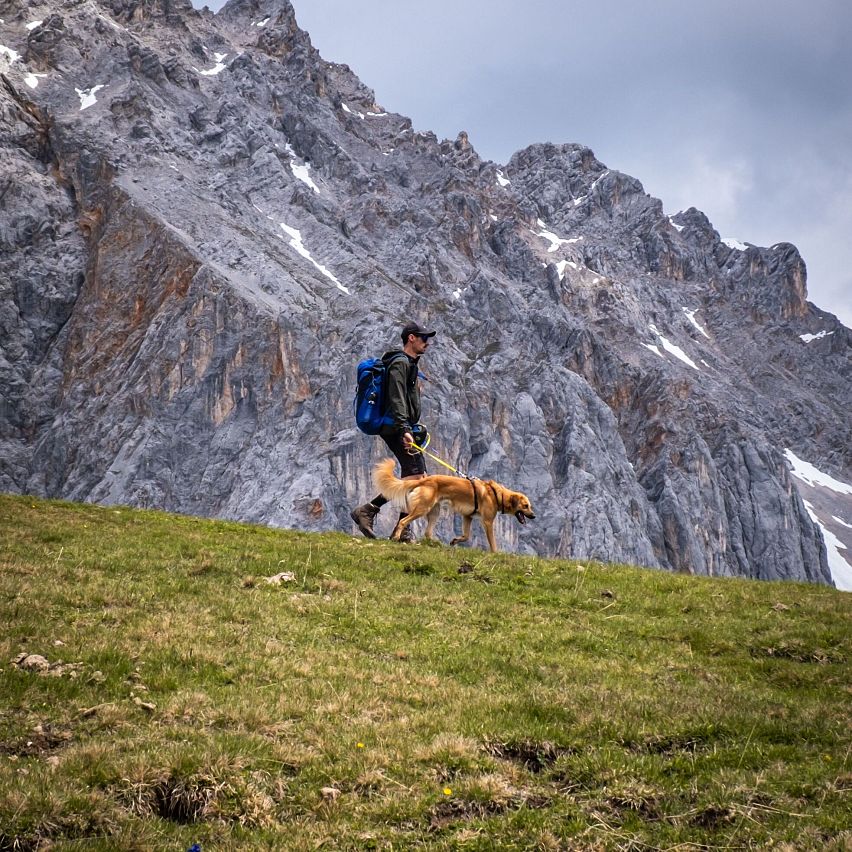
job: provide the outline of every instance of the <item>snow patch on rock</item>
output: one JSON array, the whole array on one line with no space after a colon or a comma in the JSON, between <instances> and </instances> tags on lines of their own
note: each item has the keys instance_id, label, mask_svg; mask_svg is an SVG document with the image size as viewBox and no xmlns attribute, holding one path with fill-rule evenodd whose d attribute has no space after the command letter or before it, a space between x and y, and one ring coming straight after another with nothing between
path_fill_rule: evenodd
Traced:
<instances>
[{"instance_id":1,"label":"snow patch on rock","mask_svg":"<svg viewBox=\"0 0 852 852\"><path fill-rule=\"evenodd\" d=\"M808 343L812 342L813 340L817 340L835 333L823 330L816 334L811 334L807 333L805 334L799 335L803 342Z\"/></svg>"},{"instance_id":2,"label":"snow patch on rock","mask_svg":"<svg viewBox=\"0 0 852 852\"><path fill-rule=\"evenodd\" d=\"M310 165L306 163L301 165L291 161L290 166L292 173L296 178L308 186L317 194L321 194L320 189L312 179L309 173L310 169Z\"/></svg>"},{"instance_id":3,"label":"snow patch on rock","mask_svg":"<svg viewBox=\"0 0 852 852\"><path fill-rule=\"evenodd\" d=\"M710 336L707 332L695 319L695 315L699 309L691 310L686 307L683 307L683 311L689 320L698 331L710 340Z\"/></svg>"},{"instance_id":4,"label":"snow patch on rock","mask_svg":"<svg viewBox=\"0 0 852 852\"><path fill-rule=\"evenodd\" d=\"M74 88L81 102L80 111L82 111L92 106L97 103L96 94L97 92L105 87L105 84L99 84L87 89L80 89Z\"/></svg>"},{"instance_id":5,"label":"snow patch on rock","mask_svg":"<svg viewBox=\"0 0 852 852\"><path fill-rule=\"evenodd\" d=\"M227 67L224 61L228 54L226 53L214 53L214 58L216 63L211 69L201 70L193 66L193 70L202 75L203 76L213 76L217 75Z\"/></svg>"},{"instance_id":6,"label":"snow patch on rock","mask_svg":"<svg viewBox=\"0 0 852 852\"><path fill-rule=\"evenodd\" d=\"M816 514L812 504L803 499L804 505L811 519L821 530L826 547L828 563L832 578L838 590L852 591L852 567L839 551L846 550L846 546L824 525Z\"/></svg>"},{"instance_id":7,"label":"snow patch on rock","mask_svg":"<svg viewBox=\"0 0 852 852\"><path fill-rule=\"evenodd\" d=\"M344 286L326 267L316 261L308 250L304 245L300 231L283 223L279 223L282 230L290 237L289 244L297 253L309 261L326 277L334 283L343 293L350 294L349 289Z\"/></svg>"},{"instance_id":8,"label":"snow patch on rock","mask_svg":"<svg viewBox=\"0 0 852 852\"><path fill-rule=\"evenodd\" d=\"M793 475L811 487L822 486L834 491L839 494L852 494L852 485L838 480L820 470L813 465L797 457L789 448L785 448L784 453Z\"/></svg>"},{"instance_id":9,"label":"snow patch on rock","mask_svg":"<svg viewBox=\"0 0 852 852\"><path fill-rule=\"evenodd\" d=\"M563 245L567 245L576 243L583 239L583 237L572 238L566 239L558 237L554 232L550 231L545 223L540 218L536 221L541 230L537 232L532 230L532 233L549 241L551 244L548 249L548 253L552 253L556 251Z\"/></svg>"},{"instance_id":10,"label":"snow patch on rock","mask_svg":"<svg viewBox=\"0 0 852 852\"><path fill-rule=\"evenodd\" d=\"M665 350L695 370L700 372L699 368L680 347L672 343L664 336L660 333L655 324L651 323L649 326L650 330L657 336L664 350ZM648 344L643 344L649 348Z\"/></svg>"}]
</instances>

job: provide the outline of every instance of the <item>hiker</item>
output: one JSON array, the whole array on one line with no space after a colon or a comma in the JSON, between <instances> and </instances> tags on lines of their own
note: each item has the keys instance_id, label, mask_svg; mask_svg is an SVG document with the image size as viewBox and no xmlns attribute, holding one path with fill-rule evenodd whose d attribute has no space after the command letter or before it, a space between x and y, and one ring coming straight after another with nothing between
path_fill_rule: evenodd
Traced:
<instances>
[{"instance_id":1,"label":"hiker","mask_svg":"<svg viewBox=\"0 0 852 852\"><path fill-rule=\"evenodd\" d=\"M426 331L414 322L407 322L400 332L404 348L386 352L381 359L387 367L385 394L385 413L390 423L382 427L379 433L400 464L402 480L420 479L426 475L424 455L412 449L417 434L418 444L423 445L426 429L418 423L421 411L421 404L418 383L418 361L427 350L436 331ZM374 538L373 523L382 506L390 502L380 494L367 503L360 505L349 514L365 537ZM415 542L410 524L402 534L400 541L408 543ZM400 512L400 519L408 513Z\"/></svg>"}]
</instances>

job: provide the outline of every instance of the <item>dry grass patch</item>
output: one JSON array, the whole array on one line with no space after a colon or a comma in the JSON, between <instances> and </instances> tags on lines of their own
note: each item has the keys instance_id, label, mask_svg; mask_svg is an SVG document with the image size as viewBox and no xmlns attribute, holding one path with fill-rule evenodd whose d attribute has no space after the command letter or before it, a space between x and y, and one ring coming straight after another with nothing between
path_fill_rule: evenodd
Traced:
<instances>
[{"instance_id":1,"label":"dry grass patch","mask_svg":"<svg viewBox=\"0 0 852 852\"><path fill-rule=\"evenodd\" d=\"M415 753L416 760L429 766L438 782L450 781L461 775L475 772L480 769L482 761L479 742L471 738L449 733L441 733L435 737L428 746L418 748Z\"/></svg>"}]
</instances>

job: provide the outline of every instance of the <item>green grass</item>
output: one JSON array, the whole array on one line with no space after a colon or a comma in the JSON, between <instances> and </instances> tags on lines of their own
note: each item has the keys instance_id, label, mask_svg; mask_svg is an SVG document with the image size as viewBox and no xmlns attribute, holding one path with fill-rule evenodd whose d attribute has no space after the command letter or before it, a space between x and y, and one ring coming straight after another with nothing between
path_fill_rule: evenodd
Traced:
<instances>
[{"instance_id":1,"label":"green grass","mask_svg":"<svg viewBox=\"0 0 852 852\"><path fill-rule=\"evenodd\" d=\"M695 578L632 568L357 539L341 534L314 535L155 513L0 496L0 848L69 850L230 849L838 849L851 847L850 676L852 596L818 586ZM69 665L39 675L13 662L23 651ZM295 581L272 587L264 577L293 571Z\"/></svg>"}]
</instances>

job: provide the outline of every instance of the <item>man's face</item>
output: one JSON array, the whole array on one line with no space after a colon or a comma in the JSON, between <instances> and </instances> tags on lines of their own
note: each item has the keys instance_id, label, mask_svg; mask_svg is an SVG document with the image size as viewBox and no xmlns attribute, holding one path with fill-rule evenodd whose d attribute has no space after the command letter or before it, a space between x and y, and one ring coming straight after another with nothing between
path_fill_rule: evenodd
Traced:
<instances>
[{"instance_id":1,"label":"man's face","mask_svg":"<svg viewBox=\"0 0 852 852\"><path fill-rule=\"evenodd\" d=\"M421 356L426 352L430 344L431 339L417 335L410 335L409 340L410 348L412 349L416 356Z\"/></svg>"}]
</instances>

